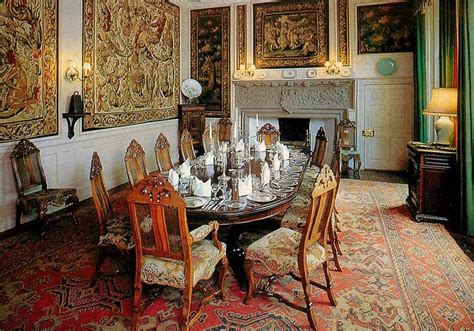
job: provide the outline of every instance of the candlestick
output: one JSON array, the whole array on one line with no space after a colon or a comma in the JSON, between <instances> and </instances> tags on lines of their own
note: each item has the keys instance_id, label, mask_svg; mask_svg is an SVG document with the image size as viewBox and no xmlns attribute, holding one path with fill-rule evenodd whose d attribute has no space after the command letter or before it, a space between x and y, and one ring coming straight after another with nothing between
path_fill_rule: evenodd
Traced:
<instances>
[{"instance_id":1,"label":"candlestick","mask_svg":"<svg viewBox=\"0 0 474 331\"><path fill-rule=\"evenodd\" d=\"M238 122L235 122L234 125L234 140L236 140L237 142L238 132L237 134L238 130Z\"/></svg>"},{"instance_id":2,"label":"candlestick","mask_svg":"<svg viewBox=\"0 0 474 331\"><path fill-rule=\"evenodd\" d=\"M210 139L212 142L212 123L209 124Z\"/></svg>"},{"instance_id":3,"label":"candlestick","mask_svg":"<svg viewBox=\"0 0 474 331\"><path fill-rule=\"evenodd\" d=\"M260 115L256 114L256 125L257 129L259 125L259 116Z\"/></svg>"}]
</instances>

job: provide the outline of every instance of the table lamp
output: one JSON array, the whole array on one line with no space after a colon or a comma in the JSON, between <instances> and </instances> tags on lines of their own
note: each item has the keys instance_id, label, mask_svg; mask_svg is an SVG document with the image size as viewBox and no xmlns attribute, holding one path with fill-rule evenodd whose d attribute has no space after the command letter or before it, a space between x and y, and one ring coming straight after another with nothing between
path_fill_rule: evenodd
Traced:
<instances>
[{"instance_id":1,"label":"table lamp","mask_svg":"<svg viewBox=\"0 0 474 331\"><path fill-rule=\"evenodd\" d=\"M432 97L427 108L423 113L424 115L441 116L435 123L435 130L437 135L437 139L434 144L451 146L453 138L454 128L454 124L449 117L453 116L457 116L457 88L434 88L432 91Z\"/></svg>"}]
</instances>

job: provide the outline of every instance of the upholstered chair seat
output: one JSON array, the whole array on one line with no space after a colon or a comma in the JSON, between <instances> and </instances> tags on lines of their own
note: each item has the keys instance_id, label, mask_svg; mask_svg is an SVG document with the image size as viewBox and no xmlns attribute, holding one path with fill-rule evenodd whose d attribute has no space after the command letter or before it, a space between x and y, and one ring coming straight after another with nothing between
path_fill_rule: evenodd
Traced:
<instances>
[{"instance_id":1,"label":"upholstered chair seat","mask_svg":"<svg viewBox=\"0 0 474 331\"><path fill-rule=\"evenodd\" d=\"M119 218L111 218L107 220L106 233L99 237L99 246L104 247L115 247L120 250L129 250L133 249L135 245L132 234L131 225L127 215Z\"/></svg>"},{"instance_id":2,"label":"upholstered chair seat","mask_svg":"<svg viewBox=\"0 0 474 331\"><path fill-rule=\"evenodd\" d=\"M297 231L302 231L307 219L307 215L309 210L309 205L305 204L292 202L289 207L286 211L282 219L281 223L281 227L291 229ZM311 203L311 198L310 201Z\"/></svg>"},{"instance_id":3,"label":"upholstered chair seat","mask_svg":"<svg viewBox=\"0 0 474 331\"><path fill-rule=\"evenodd\" d=\"M60 207L68 204L73 202L72 198L76 196L76 189L70 188L66 188L62 189L61 188L57 189L48 189L39 191L19 198L20 202L25 209L30 211L39 206L46 208L52 206L56 207Z\"/></svg>"},{"instance_id":4,"label":"upholstered chair seat","mask_svg":"<svg viewBox=\"0 0 474 331\"><path fill-rule=\"evenodd\" d=\"M247 248L246 255L246 259L252 261L252 271L263 276L284 275L291 273L299 275L298 259L299 247L302 235L300 233L287 228L279 228L256 241ZM324 262L326 258L326 253L324 248L316 241L314 244L308 247L308 251L306 256L307 260L308 271L314 270Z\"/></svg>"}]
</instances>

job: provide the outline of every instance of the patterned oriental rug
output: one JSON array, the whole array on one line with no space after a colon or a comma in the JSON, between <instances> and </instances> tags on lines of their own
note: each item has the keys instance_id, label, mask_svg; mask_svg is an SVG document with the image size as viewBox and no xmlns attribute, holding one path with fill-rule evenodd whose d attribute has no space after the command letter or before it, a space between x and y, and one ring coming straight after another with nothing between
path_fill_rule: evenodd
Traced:
<instances>
[{"instance_id":1,"label":"patterned oriental rug","mask_svg":"<svg viewBox=\"0 0 474 331\"><path fill-rule=\"evenodd\" d=\"M407 185L351 180L343 180L337 203L341 218L341 236L344 255L340 257L344 272L332 271L338 307L330 306L327 296L320 289L315 290L319 329L435 330L439 329L474 330L474 265L458 246L441 224L415 223L404 202L407 192ZM53 224L43 240L39 240L36 232L30 231L0 241L0 330L121 330L130 328L133 279L130 274L102 276L95 285L91 285L97 254L96 245L98 229L93 206L89 204L82 207L79 212L80 226L75 226L67 217ZM195 326L196 330L208 329L285 330L305 330L310 328L305 314L267 297L258 296L248 305L243 304L244 292L240 291L231 273L226 277L227 301L216 300L206 307L205 312ZM182 301L180 291L165 287L153 300L154 289L150 287L144 294L151 302L141 315L141 329L177 330L177 317L181 312ZM290 296L303 297L300 284L289 278L285 278L275 283L276 288ZM109 259L102 269L114 270L114 259ZM126 212L124 203L115 203L119 211ZM113 199L123 198L125 193L118 193Z\"/></svg>"}]
</instances>

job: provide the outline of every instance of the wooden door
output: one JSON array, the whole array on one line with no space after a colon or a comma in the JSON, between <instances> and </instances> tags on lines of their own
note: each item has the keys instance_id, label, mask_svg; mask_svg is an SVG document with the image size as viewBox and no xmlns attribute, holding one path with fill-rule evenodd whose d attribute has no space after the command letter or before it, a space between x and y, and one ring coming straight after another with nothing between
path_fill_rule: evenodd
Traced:
<instances>
[{"instance_id":1,"label":"wooden door","mask_svg":"<svg viewBox=\"0 0 474 331\"><path fill-rule=\"evenodd\" d=\"M401 171L406 170L408 161L406 143L412 139L413 135L413 87L411 83L393 84L382 84L376 83L365 85L363 95L364 112L363 125L361 126L364 149L365 169L371 169Z\"/></svg>"}]
</instances>

